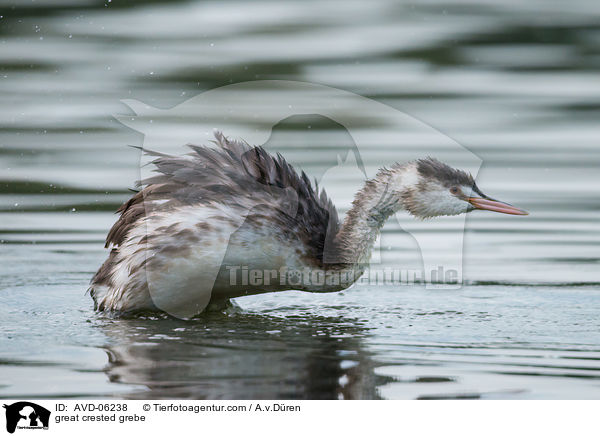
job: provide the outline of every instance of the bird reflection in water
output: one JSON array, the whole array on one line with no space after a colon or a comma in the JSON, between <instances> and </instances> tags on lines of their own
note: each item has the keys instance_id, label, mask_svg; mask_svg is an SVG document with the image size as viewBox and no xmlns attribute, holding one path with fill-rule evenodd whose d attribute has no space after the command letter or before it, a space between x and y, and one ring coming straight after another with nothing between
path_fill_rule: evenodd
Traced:
<instances>
[{"instance_id":1,"label":"bird reflection in water","mask_svg":"<svg viewBox=\"0 0 600 436\"><path fill-rule=\"evenodd\" d=\"M358 321L336 317L322 317L295 313L284 318L266 314L244 313L234 308L228 312L208 313L191 322L180 320L163 315L142 316L126 319L107 319L102 327L112 344L106 347L109 363L105 370L111 382L141 386L126 397L133 399L170 398L211 399L376 399L378 380L374 373L374 363L363 347L363 339L367 332ZM277 308L278 313L284 312L285 308Z\"/></svg>"}]
</instances>

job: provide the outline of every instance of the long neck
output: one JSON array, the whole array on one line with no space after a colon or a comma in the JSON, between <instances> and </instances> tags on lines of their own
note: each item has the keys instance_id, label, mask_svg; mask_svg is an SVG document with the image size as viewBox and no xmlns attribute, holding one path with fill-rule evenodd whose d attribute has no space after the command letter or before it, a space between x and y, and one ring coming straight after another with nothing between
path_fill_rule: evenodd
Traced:
<instances>
[{"instance_id":1,"label":"long neck","mask_svg":"<svg viewBox=\"0 0 600 436\"><path fill-rule=\"evenodd\" d=\"M335 238L336 254L341 263L354 265L359 264L363 265L369 262L372 248L380 233L382 227L390 216L402 208L401 199L403 190L408 189L414 181L414 168L406 165L389 170L383 169L379 171L375 178L367 181L364 186L356 195L351 208L348 212L344 221L338 233Z\"/></svg>"}]
</instances>

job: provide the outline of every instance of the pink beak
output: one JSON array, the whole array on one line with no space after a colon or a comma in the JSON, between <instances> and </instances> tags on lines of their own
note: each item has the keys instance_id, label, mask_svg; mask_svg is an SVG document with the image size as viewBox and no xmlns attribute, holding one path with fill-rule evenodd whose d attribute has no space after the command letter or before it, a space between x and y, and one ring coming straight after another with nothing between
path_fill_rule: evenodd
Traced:
<instances>
[{"instance_id":1,"label":"pink beak","mask_svg":"<svg viewBox=\"0 0 600 436\"><path fill-rule=\"evenodd\" d=\"M506 203L490 199L472 197L467 200L477 209L486 210L502 213L514 215L528 215L528 212L525 211Z\"/></svg>"}]
</instances>

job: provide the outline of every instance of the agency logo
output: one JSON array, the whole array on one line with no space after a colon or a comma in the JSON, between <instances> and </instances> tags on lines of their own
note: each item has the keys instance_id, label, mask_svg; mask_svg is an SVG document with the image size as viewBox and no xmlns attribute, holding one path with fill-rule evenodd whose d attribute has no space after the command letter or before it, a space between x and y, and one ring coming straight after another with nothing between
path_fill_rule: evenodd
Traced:
<instances>
[{"instance_id":1,"label":"agency logo","mask_svg":"<svg viewBox=\"0 0 600 436\"><path fill-rule=\"evenodd\" d=\"M155 208L191 204L198 199L230 194L226 185L220 186L214 159L232 159L240 162L238 177L245 177L244 191L258 193L233 199L237 209L235 217L197 234L218 233L220 239L208 251L196 250L198 257L208 256L199 270L188 255L176 268L190 268L189 280L171 280L165 285L167 265L180 250L171 242L160 245L165 254L146 256L142 249L138 271L143 271L151 299L156 307L178 318L188 319L202 312L208 305L219 282L230 282L230 271L224 271L225 266L232 265L244 274L244 264L240 265L237 248L238 244L247 244L247 235L254 235L253 223L263 215L288 217L314 223L315 251L325 267L342 264L334 237L337 225L321 222L333 216L321 217L309 213L283 170L277 170L277 165L254 151L243 152L243 143L262 146L271 156L281 153L294 168L301 168L307 175L298 185L308 184L314 178L330 198L343 199L339 205L350 207L354 193L377 175L380 168L399 163L413 162L428 156L435 156L475 175L481 164L481 159L441 132L402 111L372 99L343 90L313 83L279 80L259 80L228 85L201 93L169 109L154 108L136 100L123 100L136 113L115 117L123 124L144 134L144 150L140 162L140 180L156 180L155 165L147 165L161 156L187 156L191 143L229 151L224 154L215 154L205 150L206 171L198 171L189 166L188 156L173 164L164 164L166 179L177 183L162 183L160 189L144 192L142 214L148 217L157 215ZM461 287L465 214L450 217L445 221L457 231L446 233L441 251L439 238L434 238L403 210L393 213L399 225L412 239L402 241L421 255L411 267L422 269L422 282L430 289L456 289ZM281 130L276 135L274 128L284 122L307 116L333 123L344 128L346 141L333 140L332 133L309 128L301 134L287 135ZM357 263L383 264L385 254L378 248L395 246L398 236L393 241L385 233L371 241ZM386 190L373 193L373 210L391 211L394 197ZM158 228L179 228L177 223L198 221L198 209L188 208L189 215L168 224L157 224ZM281 264L269 263L249 274L263 278L265 272L279 271ZM298 268L292 268L279 286L297 283L300 277ZM147 234L139 240L148 245L156 234ZM447 280L438 273L439 269L453 273ZM272 177L280 171L284 174L282 182ZM151 227L150 221L143 226L147 232ZM191 242L190 247L202 246ZM318 280L323 276L316 270ZM170 292L162 292L166 285ZM266 161L266 170L260 165Z\"/></svg>"},{"instance_id":2,"label":"agency logo","mask_svg":"<svg viewBox=\"0 0 600 436\"><path fill-rule=\"evenodd\" d=\"M51 412L43 407L31 402L21 401L23 402L17 402L10 405L4 405L6 417L6 429L10 434L14 433L16 429L25 429L30 430L41 429L48 430L49 422Z\"/></svg>"}]
</instances>

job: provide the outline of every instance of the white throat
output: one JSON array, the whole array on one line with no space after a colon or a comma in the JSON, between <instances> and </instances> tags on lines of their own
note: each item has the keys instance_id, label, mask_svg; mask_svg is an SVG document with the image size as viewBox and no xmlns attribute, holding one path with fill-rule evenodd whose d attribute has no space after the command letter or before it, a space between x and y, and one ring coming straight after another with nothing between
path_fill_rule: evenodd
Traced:
<instances>
[{"instance_id":1,"label":"white throat","mask_svg":"<svg viewBox=\"0 0 600 436\"><path fill-rule=\"evenodd\" d=\"M373 179L367 181L364 186L357 194L336 238L337 255L342 259L342 263L357 264L364 265L369 263L372 248L380 233L381 229L389 217L404 207L402 200L404 193L416 188L419 182L419 176L415 163L411 163L400 166L396 166L391 169L381 169Z\"/></svg>"}]
</instances>

